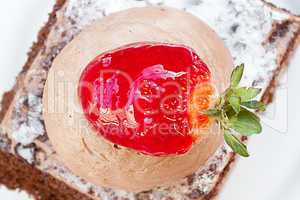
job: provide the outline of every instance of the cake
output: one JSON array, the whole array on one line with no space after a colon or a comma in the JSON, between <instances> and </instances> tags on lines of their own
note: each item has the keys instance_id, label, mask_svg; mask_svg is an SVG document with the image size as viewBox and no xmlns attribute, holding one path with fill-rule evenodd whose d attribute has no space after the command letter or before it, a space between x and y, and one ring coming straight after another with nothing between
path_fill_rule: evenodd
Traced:
<instances>
[{"instance_id":1,"label":"cake","mask_svg":"<svg viewBox=\"0 0 300 200\"><path fill-rule=\"evenodd\" d=\"M279 12L259 1L229 1L225 0L215 1L188 1L176 4L166 1L122 1L115 3L108 1L90 1L71 0L67 1L58 1L45 28L40 32L38 42L33 47L26 65L18 77L16 85L13 90L5 95L2 102L1 117L1 138L0 142L1 152L0 163L1 171L0 182L11 188L19 188L27 191L38 199L189 199L210 199L216 194L236 156L225 146L220 147L203 168L181 180L180 182L170 186L164 186L142 192L129 192L97 186L72 173L70 169L60 160L49 139L44 126L44 120L42 114L42 99L46 78L53 61L65 46L88 25L105 15L127 8L145 6L151 4L157 4L165 6L175 6L199 17L211 26L223 40L233 56L235 64L244 63L249 66L246 70L245 84L262 87L264 92L262 99L265 103L270 103L279 77L286 67L290 57L297 46L300 29L300 24L297 17L285 12ZM215 8L218 12L207 12L210 7Z\"/></svg>"}]
</instances>

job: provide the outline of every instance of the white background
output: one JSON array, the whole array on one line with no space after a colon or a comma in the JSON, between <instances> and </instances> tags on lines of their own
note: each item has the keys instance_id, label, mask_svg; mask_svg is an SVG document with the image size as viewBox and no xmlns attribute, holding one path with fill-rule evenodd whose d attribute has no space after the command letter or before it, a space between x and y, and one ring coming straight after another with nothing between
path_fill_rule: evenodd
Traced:
<instances>
[{"instance_id":1,"label":"white background","mask_svg":"<svg viewBox=\"0 0 300 200\"><path fill-rule=\"evenodd\" d=\"M299 89L300 85L300 49L293 60L286 76L277 94L276 103L270 107L271 113L264 118L264 133L260 136L255 137L251 139L249 146L252 156L247 159L241 159L232 173L219 199L224 200L300 200L300 135L298 127L300 123L300 93ZM3 1L0 8L0 95L14 84L14 78L19 72L27 57L26 53L34 40L40 28L47 19L47 15L51 10L55 0L10 0L8 1ZM28 195L24 192L11 191L7 190L4 186L0 186L0 200L25 200L29 199ZM275 2L300 14L300 0L272 0Z\"/></svg>"}]
</instances>

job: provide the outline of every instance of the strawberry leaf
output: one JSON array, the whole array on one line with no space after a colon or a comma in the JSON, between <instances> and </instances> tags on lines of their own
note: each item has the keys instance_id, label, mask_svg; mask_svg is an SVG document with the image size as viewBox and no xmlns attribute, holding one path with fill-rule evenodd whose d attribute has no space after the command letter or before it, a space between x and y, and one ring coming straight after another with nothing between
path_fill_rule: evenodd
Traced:
<instances>
[{"instance_id":1,"label":"strawberry leaf","mask_svg":"<svg viewBox=\"0 0 300 200\"><path fill-rule=\"evenodd\" d=\"M235 135L231 134L227 131L225 131L224 136L225 141L231 148L234 152L244 157L248 157L250 156L247 149L247 146L240 141Z\"/></svg>"},{"instance_id":2,"label":"strawberry leaf","mask_svg":"<svg viewBox=\"0 0 300 200\"><path fill-rule=\"evenodd\" d=\"M228 98L229 103L233 109L236 113L239 113L240 111L241 98L236 96L232 96Z\"/></svg>"},{"instance_id":3,"label":"strawberry leaf","mask_svg":"<svg viewBox=\"0 0 300 200\"><path fill-rule=\"evenodd\" d=\"M243 102L241 104L246 107L250 109L257 109L255 110L265 111L266 109L266 107L264 103L260 101L254 100L253 101Z\"/></svg>"},{"instance_id":4,"label":"strawberry leaf","mask_svg":"<svg viewBox=\"0 0 300 200\"><path fill-rule=\"evenodd\" d=\"M248 87L240 87L242 88L238 88L234 90L235 95L239 96L241 98L241 102L245 102L249 101L258 96L258 95L261 91L261 89L252 87L246 88Z\"/></svg>"},{"instance_id":5,"label":"strawberry leaf","mask_svg":"<svg viewBox=\"0 0 300 200\"><path fill-rule=\"evenodd\" d=\"M238 86L239 82L240 83L244 70L244 64L240 64L242 65L237 66L233 71L231 75L231 87L235 87Z\"/></svg>"},{"instance_id":6,"label":"strawberry leaf","mask_svg":"<svg viewBox=\"0 0 300 200\"><path fill-rule=\"evenodd\" d=\"M231 128L242 135L247 136L248 136L261 133L262 129L259 118L253 113L245 109L242 109L238 114L238 115L233 117L229 120L231 125Z\"/></svg>"},{"instance_id":7,"label":"strawberry leaf","mask_svg":"<svg viewBox=\"0 0 300 200\"><path fill-rule=\"evenodd\" d=\"M244 71L244 63L234 69L231 75L230 87L225 90L221 95L217 97L215 102L213 108L206 111L207 116L212 117L216 120L221 128L224 132L224 138L226 142L233 150L233 151L242 156L248 157L249 155L246 145L241 142L238 137L230 132L235 132L241 134L239 135L248 136L261 133L262 129L259 117L247 109L252 109L264 111L266 106L261 102L253 99L258 96L262 89L251 87L240 87L239 84L242 78Z\"/></svg>"}]
</instances>

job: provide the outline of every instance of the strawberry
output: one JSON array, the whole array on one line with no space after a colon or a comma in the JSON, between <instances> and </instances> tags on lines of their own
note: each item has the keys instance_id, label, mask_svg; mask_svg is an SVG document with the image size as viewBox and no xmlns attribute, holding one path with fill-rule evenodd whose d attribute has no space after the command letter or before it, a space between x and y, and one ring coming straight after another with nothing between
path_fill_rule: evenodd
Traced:
<instances>
[{"instance_id":1,"label":"strawberry","mask_svg":"<svg viewBox=\"0 0 300 200\"><path fill-rule=\"evenodd\" d=\"M192 128L203 128L208 126L210 119L204 114L211 104L211 97L215 92L210 82L211 74L208 67L192 49L185 46L160 43L135 43L115 50L103 53L90 62L81 75L78 91L82 107L86 117L90 124L97 133L113 143L119 145L130 148L148 155L159 156L182 154L186 152L191 148L197 137L193 133Z\"/></svg>"}]
</instances>

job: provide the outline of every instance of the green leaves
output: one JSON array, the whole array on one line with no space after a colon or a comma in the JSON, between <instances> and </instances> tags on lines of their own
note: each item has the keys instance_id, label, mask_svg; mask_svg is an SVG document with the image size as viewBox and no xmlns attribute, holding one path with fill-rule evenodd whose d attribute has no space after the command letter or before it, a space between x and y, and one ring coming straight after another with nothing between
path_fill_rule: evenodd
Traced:
<instances>
[{"instance_id":1,"label":"green leaves","mask_svg":"<svg viewBox=\"0 0 300 200\"><path fill-rule=\"evenodd\" d=\"M266 109L266 108L265 104L261 102L256 100L251 100L253 101L243 102L242 101L242 105L250 109L254 109L262 111L265 111Z\"/></svg>"},{"instance_id":2,"label":"green leaves","mask_svg":"<svg viewBox=\"0 0 300 200\"><path fill-rule=\"evenodd\" d=\"M261 89L256 88L252 87L246 88L248 87L240 87L242 88L238 88L234 90L234 94L240 97L242 102L250 101L252 99L258 96L258 95L261 91Z\"/></svg>"},{"instance_id":3,"label":"green leaves","mask_svg":"<svg viewBox=\"0 0 300 200\"><path fill-rule=\"evenodd\" d=\"M258 134L261 133L262 129L259 118L253 113L245 109L242 110L242 111L238 113L238 115L231 118L230 121L230 127L240 134L245 136L249 136L254 134Z\"/></svg>"},{"instance_id":4,"label":"green leaves","mask_svg":"<svg viewBox=\"0 0 300 200\"><path fill-rule=\"evenodd\" d=\"M227 131L225 131L224 136L225 141L231 148L234 152L244 157L248 157L250 156L247 149L247 146L240 141L236 136L232 134Z\"/></svg>"},{"instance_id":5,"label":"green leaves","mask_svg":"<svg viewBox=\"0 0 300 200\"><path fill-rule=\"evenodd\" d=\"M241 102L241 98L236 96L230 96L228 99L229 103L233 109L236 113L239 113L241 108L240 106Z\"/></svg>"},{"instance_id":6,"label":"green leaves","mask_svg":"<svg viewBox=\"0 0 300 200\"><path fill-rule=\"evenodd\" d=\"M211 117L217 120L224 132L224 138L226 142L232 149L235 152L242 156L247 157L249 156L246 145L241 142L233 133L238 133L244 136L249 136L258 134L262 132L262 128L259 117L250 109L264 111L265 107L264 103L253 99L260 95L261 89L252 87L240 87L239 84L242 78L244 71L244 66L245 65L241 64L234 69L231 75L231 83L229 88L217 98L216 102L213 108L207 110L206 114Z\"/></svg>"},{"instance_id":7,"label":"green leaves","mask_svg":"<svg viewBox=\"0 0 300 200\"><path fill-rule=\"evenodd\" d=\"M231 87L233 87L233 88L237 86L238 86L238 85L240 82L243 75L244 69L244 64L240 64L242 65L237 66L233 71L231 75Z\"/></svg>"}]
</instances>

